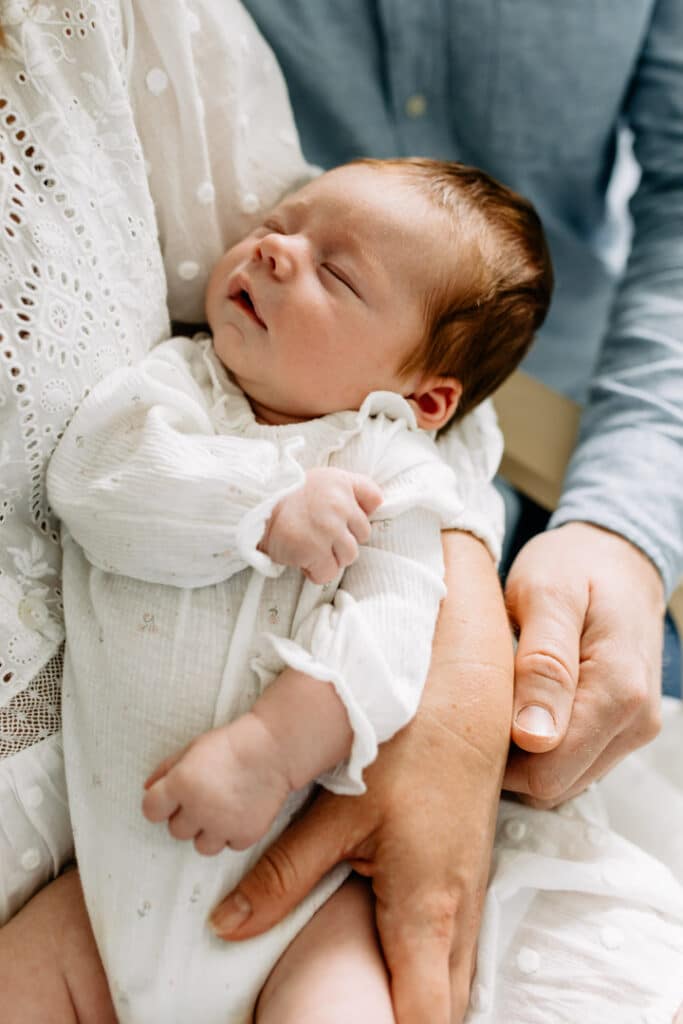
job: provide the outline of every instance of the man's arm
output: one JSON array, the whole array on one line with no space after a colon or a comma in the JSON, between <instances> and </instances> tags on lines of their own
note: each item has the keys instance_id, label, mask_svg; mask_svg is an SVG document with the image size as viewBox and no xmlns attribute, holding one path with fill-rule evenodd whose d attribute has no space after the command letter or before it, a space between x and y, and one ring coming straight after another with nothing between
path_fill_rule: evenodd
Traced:
<instances>
[{"instance_id":1,"label":"man's arm","mask_svg":"<svg viewBox=\"0 0 683 1024\"><path fill-rule=\"evenodd\" d=\"M580 440L566 477L564 492L549 531L527 544L513 565L506 588L507 605L521 633L517 655L513 738L522 751L514 755L504 784L548 805L575 794L658 731L663 607L683 571L683 176L683 8L676 0L662 0L657 4L625 108L643 177L631 204L634 226L632 252L618 294L582 424Z\"/></svg>"},{"instance_id":2,"label":"man's arm","mask_svg":"<svg viewBox=\"0 0 683 1024\"><path fill-rule=\"evenodd\" d=\"M377 922L391 977L398 1024L454 1024L462 1020L467 1004L482 905L486 887L501 780L508 745L512 686L512 653L509 631L494 565L483 544L464 532L443 534L448 595L440 610L428 681L418 713L412 722L381 748L377 761L364 773L368 791L361 797L339 797L326 792L283 834L214 914L213 925L222 937L239 940L266 930L288 913L331 866L347 858L359 872L371 877L377 900Z\"/></svg>"}]
</instances>

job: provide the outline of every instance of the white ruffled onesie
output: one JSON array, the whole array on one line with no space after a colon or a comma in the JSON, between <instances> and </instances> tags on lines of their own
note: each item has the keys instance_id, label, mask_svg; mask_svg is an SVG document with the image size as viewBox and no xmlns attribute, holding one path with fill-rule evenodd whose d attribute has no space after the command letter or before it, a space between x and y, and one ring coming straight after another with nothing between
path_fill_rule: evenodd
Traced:
<instances>
[{"instance_id":1,"label":"white ruffled onesie","mask_svg":"<svg viewBox=\"0 0 683 1024\"><path fill-rule=\"evenodd\" d=\"M318 780L337 794L363 792L362 772L384 742L414 715L426 676L439 603L445 592L440 530L456 521L462 507L457 471L444 464L432 439L418 429L409 403L391 392L369 395L360 410L279 427L257 425L248 402L213 354L210 340L171 339L134 368L113 373L86 398L68 428L47 470L49 497L64 526L63 579L67 636L64 682L63 729L70 806L84 893L122 1024L199 1019L205 1024L247 1022L266 976L291 939L348 871L338 867L291 916L260 938L227 946L212 936L205 923L210 912L303 804L311 787L292 796L262 844L208 860L141 816L142 782L157 764L201 733L244 712L286 665L333 684L346 709L355 735L349 760ZM372 535L354 564L324 588L308 582L299 570L277 566L255 549L274 504L303 482L306 469L329 465L370 475L382 489L384 501L372 518Z\"/></svg>"}]
</instances>

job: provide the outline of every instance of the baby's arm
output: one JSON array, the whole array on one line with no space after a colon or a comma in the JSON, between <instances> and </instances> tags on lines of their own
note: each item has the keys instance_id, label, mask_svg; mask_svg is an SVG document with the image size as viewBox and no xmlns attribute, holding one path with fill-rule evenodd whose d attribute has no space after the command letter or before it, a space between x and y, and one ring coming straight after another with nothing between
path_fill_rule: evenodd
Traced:
<instances>
[{"instance_id":1,"label":"baby's arm","mask_svg":"<svg viewBox=\"0 0 683 1024\"><path fill-rule=\"evenodd\" d=\"M290 793L296 791L349 756L353 734L345 708L332 687L288 667L274 680L250 711L233 722L204 733L182 751L163 762L144 785L143 812L152 823L172 819L169 830L177 839L194 839L196 850L205 855L217 854L227 846L241 851L264 836Z\"/></svg>"},{"instance_id":2,"label":"baby's arm","mask_svg":"<svg viewBox=\"0 0 683 1024\"><path fill-rule=\"evenodd\" d=\"M247 716L198 738L189 747L160 766L149 781L143 809L154 822L172 818L170 830L177 838L194 838L201 853L216 853L229 841L232 846L250 845L264 834L289 792L317 778L336 792L355 793L363 792L362 771L375 757L378 743L388 739L412 717L418 704L428 667L435 621L444 591L440 517L430 505L446 504L445 493L455 489L450 471L428 450L417 443L409 469L410 485L401 484L394 473L380 477L394 507L389 519L373 524L371 539L345 574L331 604L311 603L312 591L302 593L302 604L314 609L302 619L292 639L263 636L259 657L273 665L287 665Z\"/></svg>"},{"instance_id":3,"label":"baby's arm","mask_svg":"<svg viewBox=\"0 0 683 1024\"><path fill-rule=\"evenodd\" d=\"M319 528L299 537L297 546L292 548L292 517L287 511L302 501L293 493L306 484L306 475L286 446L284 450L267 440L217 432L212 416L213 405L221 401L219 389L214 395L199 342L177 338L156 348L139 366L118 371L99 384L78 408L48 468L48 493L52 507L94 567L151 582L189 587L214 584L251 565L268 575L278 574L273 562L313 567L315 578L331 578L335 552L342 567L353 552L347 538L362 540L367 527L366 513L380 500L375 487L355 478L346 489L343 515L326 522L318 515ZM321 491L333 500L340 484L330 478ZM272 515L280 524L263 537Z\"/></svg>"}]
</instances>

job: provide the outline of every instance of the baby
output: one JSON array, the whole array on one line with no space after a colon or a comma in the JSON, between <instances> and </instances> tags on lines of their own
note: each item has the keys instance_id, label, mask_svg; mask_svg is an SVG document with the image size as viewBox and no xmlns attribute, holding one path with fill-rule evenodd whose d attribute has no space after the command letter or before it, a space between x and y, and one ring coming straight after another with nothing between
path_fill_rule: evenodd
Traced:
<instances>
[{"instance_id":1,"label":"baby","mask_svg":"<svg viewBox=\"0 0 683 1024\"><path fill-rule=\"evenodd\" d=\"M550 262L538 216L527 202L476 169L424 160L359 161L323 175L283 201L261 226L223 256L211 275L205 300L211 340L171 339L134 368L114 373L95 388L77 411L49 466L48 485L52 506L63 522L65 612L68 638L64 682L64 743L77 855L89 911L121 1024L303 1021L296 980L304 978L312 1021L395 1020L366 893L337 867L289 917L263 936L226 946L205 927L208 913L288 823L317 781L338 793L363 793L362 775L381 743L409 721L420 701L443 584L440 531L457 523L472 462L456 444L446 467L430 435L474 408L516 368L546 313L552 286ZM325 952L323 974L314 980L306 975L310 945ZM278 968L256 1006L260 991L278 959ZM311 1012L312 987L321 999Z\"/></svg>"}]
</instances>

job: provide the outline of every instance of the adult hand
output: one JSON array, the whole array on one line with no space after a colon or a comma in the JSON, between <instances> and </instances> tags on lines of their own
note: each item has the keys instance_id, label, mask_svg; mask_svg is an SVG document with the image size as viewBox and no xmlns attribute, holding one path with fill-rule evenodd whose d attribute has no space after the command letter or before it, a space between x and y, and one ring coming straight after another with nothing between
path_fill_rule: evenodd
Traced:
<instances>
[{"instance_id":1,"label":"adult hand","mask_svg":"<svg viewBox=\"0 0 683 1024\"><path fill-rule=\"evenodd\" d=\"M512 646L497 579L486 548L468 534L444 534L449 596L441 611L434 643L432 665L422 705L412 723L380 748L379 758L365 773L368 790L363 797L339 797L323 791L309 810L289 828L213 914L212 925L223 937L238 940L263 932L285 916L333 865L347 859L359 873L371 877L377 903L377 925L390 976L395 1011L398 1024L459 1024L467 1006L482 904L486 888L501 780L508 746L512 688Z\"/></svg>"},{"instance_id":2,"label":"adult hand","mask_svg":"<svg viewBox=\"0 0 683 1024\"><path fill-rule=\"evenodd\" d=\"M515 690L512 738L517 748L511 751L503 787L523 795L535 806L551 807L580 793L630 752L653 739L659 730L664 601L662 579L650 560L623 537L593 525L576 522L551 530L532 539L519 553L508 576L505 599L513 623L520 631L515 663Z\"/></svg>"}]
</instances>

